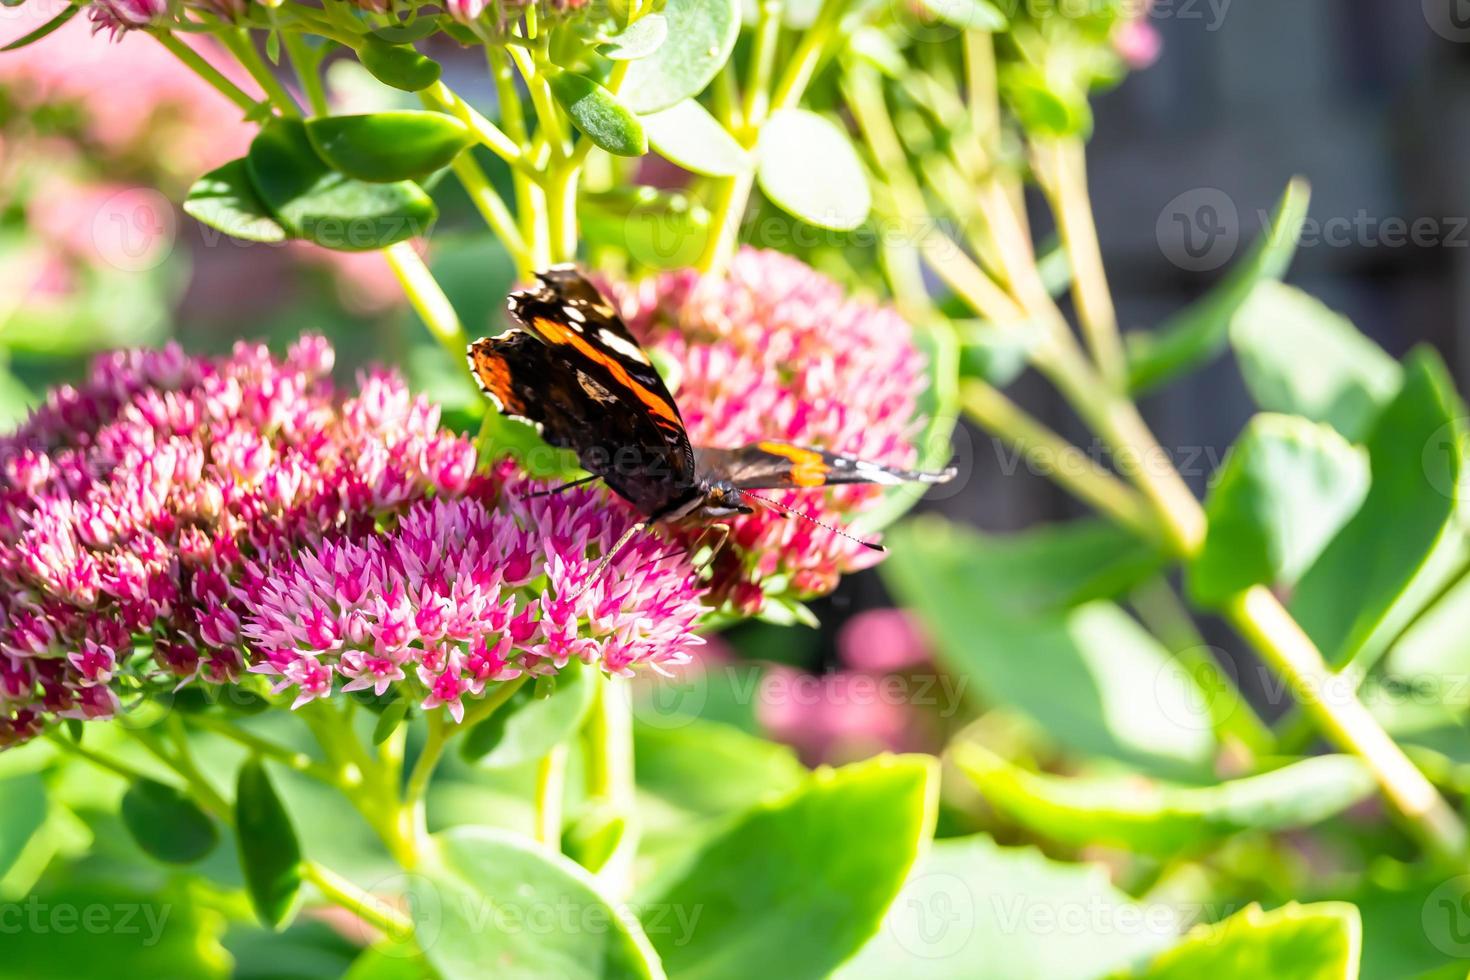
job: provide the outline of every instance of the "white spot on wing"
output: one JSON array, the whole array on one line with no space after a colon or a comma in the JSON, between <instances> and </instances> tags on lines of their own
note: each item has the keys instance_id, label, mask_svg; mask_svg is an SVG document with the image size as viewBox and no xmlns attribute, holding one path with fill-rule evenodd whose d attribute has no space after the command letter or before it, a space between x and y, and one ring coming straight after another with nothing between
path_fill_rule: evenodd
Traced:
<instances>
[{"instance_id":1,"label":"white spot on wing","mask_svg":"<svg viewBox=\"0 0 1470 980\"><path fill-rule=\"evenodd\" d=\"M607 347L615 351L626 358L640 364L648 365L649 361L640 347L610 330L603 328L599 330L599 340Z\"/></svg>"}]
</instances>

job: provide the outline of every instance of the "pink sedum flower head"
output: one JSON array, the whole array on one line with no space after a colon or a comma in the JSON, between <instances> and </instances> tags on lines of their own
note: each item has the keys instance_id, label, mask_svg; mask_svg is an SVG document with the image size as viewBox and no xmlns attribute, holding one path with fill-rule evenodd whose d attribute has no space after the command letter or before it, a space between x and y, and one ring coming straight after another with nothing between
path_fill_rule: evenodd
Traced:
<instances>
[{"instance_id":1,"label":"pink sedum flower head","mask_svg":"<svg viewBox=\"0 0 1470 980\"><path fill-rule=\"evenodd\" d=\"M924 360L913 345L910 327L893 309L849 297L839 284L789 255L747 248L738 253L725 277L703 277L691 270L666 273L621 292L622 313L636 335L652 348L674 393L694 444L731 448L767 438L854 454L874 462L906 467L915 462L916 402L925 385ZM767 510L733 519L731 539L715 560L712 595L746 613L759 610L768 595L812 596L832 590L841 574L871 565L881 556L857 542L801 520ZM846 486L816 490L766 491L762 495L843 529L881 497L881 487Z\"/></svg>"},{"instance_id":2,"label":"pink sedum flower head","mask_svg":"<svg viewBox=\"0 0 1470 980\"><path fill-rule=\"evenodd\" d=\"M166 18L169 12L167 0L93 0L90 9L90 16L96 31L108 29L114 37L123 32L150 27Z\"/></svg>"},{"instance_id":3,"label":"pink sedum flower head","mask_svg":"<svg viewBox=\"0 0 1470 980\"><path fill-rule=\"evenodd\" d=\"M0 747L27 740L56 718L105 718L118 711L119 696L166 691L187 682L236 683L252 671L269 675L301 703L344 688L384 690L395 682L426 706L457 713L491 681L554 671L575 657L614 672L682 662L700 601L687 559L658 557L675 549L646 536L590 583L597 552L631 520L623 508L592 492L521 501L524 487L509 470L477 477L473 444L439 426L438 411L387 372L365 373L349 395L329 381L334 352L321 338L306 337L278 361L262 347L240 344L226 359L189 358L177 348L101 356L85 383L55 389L20 429L0 442Z\"/></svg>"}]
</instances>

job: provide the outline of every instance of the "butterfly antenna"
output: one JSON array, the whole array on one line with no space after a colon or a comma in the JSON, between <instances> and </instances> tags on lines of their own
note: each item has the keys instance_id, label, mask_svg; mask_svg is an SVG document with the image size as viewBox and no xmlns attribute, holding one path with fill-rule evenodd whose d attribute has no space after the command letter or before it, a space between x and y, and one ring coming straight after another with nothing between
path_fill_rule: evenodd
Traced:
<instances>
[{"instance_id":1,"label":"butterfly antenna","mask_svg":"<svg viewBox=\"0 0 1470 980\"><path fill-rule=\"evenodd\" d=\"M775 500L742 489L738 491L742 495L761 502L785 514L795 516L835 534L851 540L864 547L880 553L886 552L886 548L879 544L865 540L839 528L816 519L801 511L794 509Z\"/></svg>"}]
</instances>

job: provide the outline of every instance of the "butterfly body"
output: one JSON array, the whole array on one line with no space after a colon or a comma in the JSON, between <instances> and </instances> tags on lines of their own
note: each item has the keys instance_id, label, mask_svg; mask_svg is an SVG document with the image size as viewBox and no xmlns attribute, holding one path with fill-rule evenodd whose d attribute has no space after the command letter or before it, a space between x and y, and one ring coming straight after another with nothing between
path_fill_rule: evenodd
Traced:
<instances>
[{"instance_id":1,"label":"butterfly body","mask_svg":"<svg viewBox=\"0 0 1470 980\"><path fill-rule=\"evenodd\" d=\"M711 520L753 512L754 490L820 487L839 484L941 483L953 477L954 469L931 473L889 467L850 456L769 440L734 448L693 447L675 401L647 355L610 304L573 266L563 264L539 273L537 286L509 294L508 307L513 326L499 335L478 340L467 349L471 371L501 413L534 425L549 444L576 452L581 466L634 506L648 521Z\"/></svg>"}]
</instances>

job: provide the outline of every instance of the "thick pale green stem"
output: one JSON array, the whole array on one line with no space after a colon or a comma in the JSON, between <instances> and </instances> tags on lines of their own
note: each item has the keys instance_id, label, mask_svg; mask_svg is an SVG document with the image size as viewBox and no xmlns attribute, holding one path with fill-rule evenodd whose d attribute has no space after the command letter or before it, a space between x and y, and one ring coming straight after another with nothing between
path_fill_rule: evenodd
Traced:
<instances>
[{"instance_id":1,"label":"thick pale green stem","mask_svg":"<svg viewBox=\"0 0 1470 980\"><path fill-rule=\"evenodd\" d=\"M359 888L347 879L316 862L303 861L301 868L303 878L313 884L323 896L336 905L353 913L365 922L389 935L394 942L402 942L414 934L414 923L391 905Z\"/></svg>"},{"instance_id":2,"label":"thick pale green stem","mask_svg":"<svg viewBox=\"0 0 1470 980\"><path fill-rule=\"evenodd\" d=\"M453 116L465 124L480 142L512 166L522 163L522 151L520 145L456 94L442 82L437 82L420 93L420 97L425 106Z\"/></svg>"},{"instance_id":3,"label":"thick pale green stem","mask_svg":"<svg viewBox=\"0 0 1470 980\"><path fill-rule=\"evenodd\" d=\"M609 812L621 820L622 833L612 853L596 874L606 893L615 901L625 899L632 891L633 864L637 849L639 832L637 823L631 700L631 692L625 678L604 676L599 695L587 727L588 758L586 776L589 800L602 803Z\"/></svg>"},{"instance_id":4,"label":"thick pale green stem","mask_svg":"<svg viewBox=\"0 0 1470 980\"><path fill-rule=\"evenodd\" d=\"M463 356L468 342L461 323L452 305L410 242L400 242L384 250L384 255L413 307L436 340L458 359Z\"/></svg>"},{"instance_id":5,"label":"thick pale green stem","mask_svg":"<svg viewBox=\"0 0 1470 980\"><path fill-rule=\"evenodd\" d=\"M261 57L248 30L241 28L228 28L215 35L231 52L266 94L269 99L282 114L289 117L301 117L299 106L265 61Z\"/></svg>"},{"instance_id":6,"label":"thick pale green stem","mask_svg":"<svg viewBox=\"0 0 1470 980\"><path fill-rule=\"evenodd\" d=\"M563 820L563 805L568 754L568 746L564 742L554 747L538 764L535 800L537 840L551 850L559 851Z\"/></svg>"},{"instance_id":7,"label":"thick pale green stem","mask_svg":"<svg viewBox=\"0 0 1470 980\"><path fill-rule=\"evenodd\" d=\"M317 53L311 49L304 37L292 31L283 31L281 35L289 59L305 94L314 116L326 116L330 110L327 98L319 72L320 59Z\"/></svg>"},{"instance_id":8,"label":"thick pale green stem","mask_svg":"<svg viewBox=\"0 0 1470 980\"><path fill-rule=\"evenodd\" d=\"M1223 610L1228 619L1287 680L1293 692L1331 741L1360 758L1375 776L1385 796L1407 820L1410 828L1439 856L1456 862L1464 858L1467 843L1466 826L1357 697L1350 684L1343 683L1325 662L1319 650L1269 589L1258 585L1235 596Z\"/></svg>"}]
</instances>

